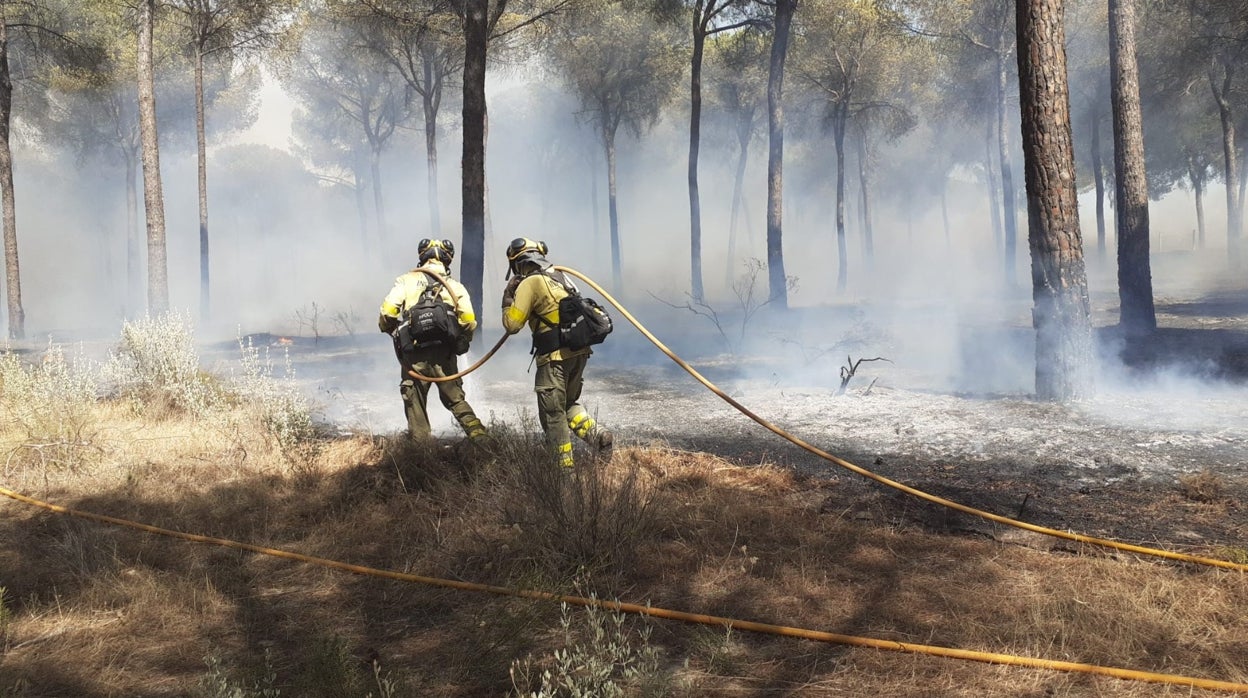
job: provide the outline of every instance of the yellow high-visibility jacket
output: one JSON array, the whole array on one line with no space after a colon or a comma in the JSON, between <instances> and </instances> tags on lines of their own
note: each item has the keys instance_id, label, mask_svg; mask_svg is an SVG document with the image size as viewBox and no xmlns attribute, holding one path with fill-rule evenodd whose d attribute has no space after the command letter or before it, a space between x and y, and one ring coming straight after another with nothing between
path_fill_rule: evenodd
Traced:
<instances>
[{"instance_id":1,"label":"yellow high-visibility jacket","mask_svg":"<svg viewBox=\"0 0 1248 698\"><path fill-rule=\"evenodd\" d=\"M433 277L419 270L427 269L445 278L447 283L439 290L439 298L455 308L458 322L470 339L477 326L477 322L469 294L463 284L452 278L443 264L435 259L430 259L421 266L398 277L394 286L384 299L380 312L384 316L398 320L404 310L416 304L427 287L432 283L437 283Z\"/></svg>"},{"instance_id":2,"label":"yellow high-visibility jacket","mask_svg":"<svg viewBox=\"0 0 1248 698\"><path fill-rule=\"evenodd\" d=\"M569 294L562 284L544 273L533 273L523 279L515 290L514 298L510 306L503 307L502 318L504 329L510 334L516 333L527 324L534 334L556 331L559 321L558 302ZM591 353L590 347L575 350L562 348L537 357L538 364L542 364L550 360L560 360ZM549 325L541 320L539 316L554 326Z\"/></svg>"}]
</instances>

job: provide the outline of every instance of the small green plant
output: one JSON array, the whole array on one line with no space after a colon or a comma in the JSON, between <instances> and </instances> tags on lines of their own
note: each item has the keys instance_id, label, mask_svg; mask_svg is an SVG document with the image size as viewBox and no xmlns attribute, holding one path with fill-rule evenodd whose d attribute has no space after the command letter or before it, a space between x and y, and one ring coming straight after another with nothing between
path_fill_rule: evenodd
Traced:
<instances>
[{"instance_id":1,"label":"small green plant","mask_svg":"<svg viewBox=\"0 0 1248 698\"><path fill-rule=\"evenodd\" d=\"M200 679L199 686L201 698L280 698L280 690L276 688L276 672L273 666L270 650L266 647L264 655L264 664L262 674L257 680L249 682L236 679L224 665L220 657L214 653L205 658L209 671Z\"/></svg>"},{"instance_id":2,"label":"small green plant","mask_svg":"<svg viewBox=\"0 0 1248 698\"><path fill-rule=\"evenodd\" d=\"M651 627L643 623L640 631L630 628L625 614L612 612L588 605L578 614L565 602L561 607L562 647L555 650L540 673L530 659L514 660L509 670L515 695L524 698L591 698L624 696L628 689L654 685L659 673L659 653L657 648L649 643Z\"/></svg>"}]
</instances>

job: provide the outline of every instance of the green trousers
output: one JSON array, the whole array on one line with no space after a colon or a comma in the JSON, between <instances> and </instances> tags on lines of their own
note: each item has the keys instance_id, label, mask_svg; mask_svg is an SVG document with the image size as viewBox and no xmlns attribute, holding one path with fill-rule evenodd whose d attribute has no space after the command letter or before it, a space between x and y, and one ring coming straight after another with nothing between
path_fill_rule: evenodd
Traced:
<instances>
[{"instance_id":1,"label":"green trousers","mask_svg":"<svg viewBox=\"0 0 1248 698\"><path fill-rule=\"evenodd\" d=\"M588 360L588 354L560 360L551 360L538 365L535 380L539 420L544 433L547 446L555 453L560 465L567 467L573 466L571 436L572 432L599 450L610 447L612 439L609 431L593 419L579 402L583 386L583 376Z\"/></svg>"},{"instance_id":2,"label":"green trousers","mask_svg":"<svg viewBox=\"0 0 1248 698\"><path fill-rule=\"evenodd\" d=\"M431 385L436 385L441 403L454 417L469 438L474 439L486 436L486 431L467 400L461 379L432 383L412 378L407 371L413 370L422 375L436 377L452 375L458 372L456 355L449 353L417 356L410 362L401 358L402 365L400 391L403 401L409 434L414 438L427 438L432 434L427 411L427 398Z\"/></svg>"}]
</instances>

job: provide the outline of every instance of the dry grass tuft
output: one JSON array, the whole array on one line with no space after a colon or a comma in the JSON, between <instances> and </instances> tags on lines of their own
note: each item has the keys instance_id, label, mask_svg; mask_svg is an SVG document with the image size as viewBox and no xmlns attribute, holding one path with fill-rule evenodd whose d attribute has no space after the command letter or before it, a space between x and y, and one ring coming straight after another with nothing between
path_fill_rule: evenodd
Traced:
<instances>
[{"instance_id":1,"label":"dry grass tuft","mask_svg":"<svg viewBox=\"0 0 1248 698\"><path fill-rule=\"evenodd\" d=\"M1223 496L1225 484L1221 475L1205 470L1198 473L1185 475L1179 478L1178 487L1181 495L1187 499L1195 502L1208 503L1220 500Z\"/></svg>"}]
</instances>

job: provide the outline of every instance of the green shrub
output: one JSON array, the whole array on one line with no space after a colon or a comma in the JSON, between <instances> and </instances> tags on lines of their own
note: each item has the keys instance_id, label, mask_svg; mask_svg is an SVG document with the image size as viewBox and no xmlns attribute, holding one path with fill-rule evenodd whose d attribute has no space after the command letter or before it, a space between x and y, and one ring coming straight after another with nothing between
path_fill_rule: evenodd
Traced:
<instances>
[{"instance_id":1,"label":"green shrub","mask_svg":"<svg viewBox=\"0 0 1248 698\"><path fill-rule=\"evenodd\" d=\"M578 614L566 603L561 605L562 647L555 650L540 672L531 659L513 661L510 670L514 694L523 698L590 698L623 696L630 688L632 693L661 693L658 649L649 643L651 627L644 622L638 631L630 627L626 615L588 606ZM579 616L581 623L573 624Z\"/></svg>"}]
</instances>

